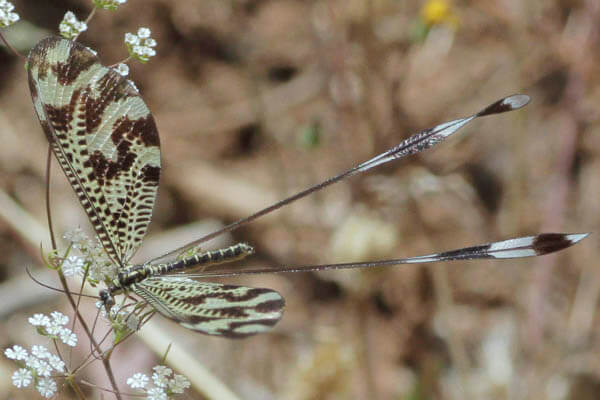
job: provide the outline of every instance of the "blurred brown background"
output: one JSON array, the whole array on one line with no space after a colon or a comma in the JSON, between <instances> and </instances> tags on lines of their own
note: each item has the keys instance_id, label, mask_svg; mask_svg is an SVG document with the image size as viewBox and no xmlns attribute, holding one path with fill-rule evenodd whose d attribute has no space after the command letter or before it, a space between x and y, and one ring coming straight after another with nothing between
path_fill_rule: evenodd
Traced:
<instances>
[{"instance_id":1,"label":"blurred brown background","mask_svg":"<svg viewBox=\"0 0 600 400\"><path fill-rule=\"evenodd\" d=\"M363 0L313 1L131 0L116 13L100 11L79 40L98 50L105 65L124 59L123 34L147 25L158 42L158 55L145 65L133 63L131 76L153 112L161 134L163 173L153 224L137 262L184 244L220 224L231 222L381 152L416 131L469 114L505 95L524 92L534 99L524 110L476 121L460 136L429 152L346 181L239 230L225 240L250 242L258 251L244 266L269 266L368 260L416 255L544 231L595 232L600 216L600 127L600 4L593 0L476 2ZM600 320L597 315L599 282L597 234L580 244L557 255L519 261L459 263L377 269L372 271L264 275L226 280L279 290L288 301L285 316L272 332L242 341L231 341L194 334L157 316L152 322L243 399L594 399L600 397ZM22 61L2 49L0 56L0 210L1 347L40 343L26 319L35 312L69 311L62 296L39 288L25 276L25 265L49 283L53 279L39 267L39 242L48 250L45 230L44 177L47 144L33 111ZM41 38L54 33L65 11L72 10L82 19L91 11L90 0L14 2L22 20L6 36L25 53ZM89 224L56 164L52 167L53 214L58 232L80 225L89 231ZM141 340L134 338L114 355L115 370L121 383L135 371L148 372L158 359ZM2 358L0 369L1 398L26 398L38 395L9 385L14 363ZM104 385L102 371L84 370L84 379ZM184 375L195 375L192 368L169 359ZM186 398L205 398L192 391Z\"/></svg>"}]
</instances>

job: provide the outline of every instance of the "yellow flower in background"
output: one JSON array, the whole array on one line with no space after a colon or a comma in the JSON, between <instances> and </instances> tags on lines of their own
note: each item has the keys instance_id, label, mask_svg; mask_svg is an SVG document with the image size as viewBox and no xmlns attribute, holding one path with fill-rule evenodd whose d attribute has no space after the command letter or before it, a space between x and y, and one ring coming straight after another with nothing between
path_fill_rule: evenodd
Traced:
<instances>
[{"instance_id":1,"label":"yellow flower in background","mask_svg":"<svg viewBox=\"0 0 600 400\"><path fill-rule=\"evenodd\" d=\"M449 2L445 0L428 0L423 7L421 11L423 22L426 26L430 26L442 24L449 24L455 28L458 26L458 18L454 13Z\"/></svg>"}]
</instances>

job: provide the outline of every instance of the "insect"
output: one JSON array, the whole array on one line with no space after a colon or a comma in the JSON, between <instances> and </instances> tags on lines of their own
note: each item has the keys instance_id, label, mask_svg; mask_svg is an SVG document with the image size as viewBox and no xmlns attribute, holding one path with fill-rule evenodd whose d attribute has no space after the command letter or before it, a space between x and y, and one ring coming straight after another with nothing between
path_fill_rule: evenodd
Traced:
<instances>
[{"instance_id":1,"label":"insect","mask_svg":"<svg viewBox=\"0 0 600 400\"><path fill-rule=\"evenodd\" d=\"M128 262L140 246L150 223L161 171L160 141L153 117L136 88L111 68L103 66L94 52L77 42L55 37L42 39L31 51L28 58L28 78L35 110L54 154L81 203L107 254L119 268L118 276L99 296L106 305L112 305L116 294L133 292L152 306L156 311L187 328L206 334L237 338L252 335L268 330L282 317L285 300L274 290L197 281L197 277L226 276L283 271L270 269L258 269L240 272L208 272L196 275L176 274L188 269L242 258L254 252L250 245L240 244L216 251L197 251L168 263L155 263L156 259L136 266ZM167 254L173 255L246 223L343 179L369 170L376 166L420 152L442 141L475 118L519 109L530 101L526 95L514 95L497 101L472 116L444 123L413 135L398 145L342 173ZM564 234L558 233L523 237L423 256L371 262L293 267L285 272L350 268L488 258L495 259L536 256L564 249L583 239L587 234Z\"/></svg>"}]
</instances>

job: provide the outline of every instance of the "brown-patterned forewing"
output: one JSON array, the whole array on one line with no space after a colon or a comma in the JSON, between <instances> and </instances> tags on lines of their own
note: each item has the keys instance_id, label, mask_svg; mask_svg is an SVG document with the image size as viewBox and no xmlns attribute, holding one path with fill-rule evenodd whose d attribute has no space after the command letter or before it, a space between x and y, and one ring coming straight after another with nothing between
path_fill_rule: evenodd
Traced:
<instances>
[{"instance_id":1,"label":"brown-patterned forewing","mask_svg":"<svg viewBox=\"0 0 600 400\"><path fill-rule=\"evenodd\" d=\"M149 225L159 183L160 167L160 150L159 137L152 115L134 86L112 69L103 66L92 51L81 44L57 37L50 37L39 42L30 52L28 60L29 83L36 112L54 153L78 197L108 254L121 265L125 265L141 244Z\"/></svg>"}]
</instances>

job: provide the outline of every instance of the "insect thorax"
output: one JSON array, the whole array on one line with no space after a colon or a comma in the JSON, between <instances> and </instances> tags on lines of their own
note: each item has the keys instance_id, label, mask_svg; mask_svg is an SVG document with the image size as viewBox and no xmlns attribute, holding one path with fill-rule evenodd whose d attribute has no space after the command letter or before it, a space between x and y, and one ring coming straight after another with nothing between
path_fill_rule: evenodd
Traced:
<instances>
[{"instance_id":1,"label":"insect thorax","mask_svg":"<svg viewBox=\"0 0 600 400\"><path fill-rule=\"evenodd\" d=\"M108 288L100 291L99 295L101 300L105 306L110 306L114 304L114 295L119 294L136 284L141 282L150 277L156 277L173 273L181 272L187 269L193 269L201 267L206 267L223 263L239 260L253 253L254 249L250 245L243 243L240 243L221 249L209 251L201 251L197 250L196 254L187 253L185 258L179 258L174 261L167 263L130 265L125 267L118 273L116 278L109 284Z\"/></svg>"}]
</instances>

